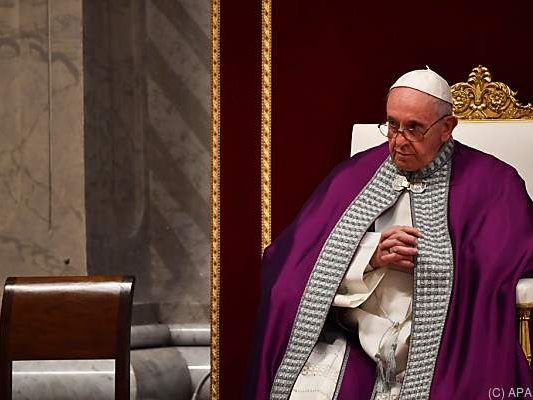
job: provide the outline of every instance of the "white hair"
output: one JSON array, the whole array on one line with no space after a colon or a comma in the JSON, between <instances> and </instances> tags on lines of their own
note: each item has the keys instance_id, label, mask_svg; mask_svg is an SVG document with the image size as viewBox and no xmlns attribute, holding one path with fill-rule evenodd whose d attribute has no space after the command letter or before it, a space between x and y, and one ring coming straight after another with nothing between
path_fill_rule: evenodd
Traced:
<instances>
[{"instance_id":1,"label":"white hair","mask_svg":"<svg viewBox=\"0 0 533 400\"><path fill-rule=\"evenodd\" d=\"M436 107L436 111L438 116L441 117L445 115L452 115L452 104L449 103L445 101L434 97L434 99Z\"/></svg>"}]
</instances>

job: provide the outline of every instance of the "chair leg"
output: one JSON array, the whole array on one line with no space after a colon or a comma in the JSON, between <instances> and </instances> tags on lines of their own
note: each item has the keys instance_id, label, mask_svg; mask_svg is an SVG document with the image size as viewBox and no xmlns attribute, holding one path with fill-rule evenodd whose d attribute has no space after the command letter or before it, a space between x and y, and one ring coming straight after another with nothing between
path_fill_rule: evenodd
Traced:
<instances>
[{"instance_id":1,"label":"chair leg","mask_svg":"<svg viewBox=\"0 0 533 400\"><path fill-rule=\"evenodd\" d=\"M126 364L124 360L116 359L115 362L115 400L130 400L130 377L129 360L129 356Z\"/></svg>"},{"instance_id":2,"label":"chair leg","mask_svg":"<svg viewBox=\"0 0 533 400\"><path fill-rule=\"evenodd\" d=\"M0 400L12 400L12 361L5 361L0 364Z\"/></svg>"}]
</instances>

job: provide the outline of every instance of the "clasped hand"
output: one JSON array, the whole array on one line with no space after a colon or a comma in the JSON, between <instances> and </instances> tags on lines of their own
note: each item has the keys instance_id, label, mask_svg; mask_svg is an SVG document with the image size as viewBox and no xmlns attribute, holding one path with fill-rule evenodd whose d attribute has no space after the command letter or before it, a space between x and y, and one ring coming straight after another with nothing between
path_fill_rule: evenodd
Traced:
<instances>
[{"instance_id":1,"label":"clasped hand","mask_svg":"<svg viewBox=\"0 0 533 400\"><path fill-rule=\"evenodd\" d=\"M421 237L420 231L416 228L408 226L392 226L389 230L382 232L379 244L374 253L370 261L370 265L374 268L378 268L387 267L404 271L413 269L414 265L414 257L419 253L417 248L418 242L417 238Z\"/></svg>"}]
</instances>

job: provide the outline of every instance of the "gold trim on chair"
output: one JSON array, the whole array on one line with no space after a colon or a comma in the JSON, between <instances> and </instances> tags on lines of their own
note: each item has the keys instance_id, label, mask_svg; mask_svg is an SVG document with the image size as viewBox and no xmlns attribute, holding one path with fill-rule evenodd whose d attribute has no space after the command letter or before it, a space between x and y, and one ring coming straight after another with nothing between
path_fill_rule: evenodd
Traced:
<instances>
[{"instance_id":1,"label":"gold trim on chair","mask_svg":"<svg viewBox=\"0 0 533 400\"><path fill-rule=\"evenodd\" d=\"M476 121L504 120L533 119L533 107L530 103L523 105L514 97L518 94L507 85L500 82L493 82L491 73L486 67L479 65L473 69L468 78L467 82L461 82L453 85L451 89L453 100L453 112L456 117L463 120ZM519 333L519 342L530 366L532 359L532 353L529 332L530 317L533 304L517 304Z\"/></svg>"},{"instance_id":2,"label":"gold trim on chair","mask_svg":"<svg viewBox=\"0 0 533 400\"><path fill-rule=\"evenodd\" d=\"M514 91L507 85L500 82L493 82L491 72L485 67L480 65L473 69L468 78L467 82L461 82L453 85L451 88L453 99L453 112L458 118L467 120L518 119L533 119L533 106L530 104L524 105L518 102L514 96L518 93Z\"/></svg>"},{"instance_id":3,"label":"gold trim on chair","mask_svg":"<svg viewBox=\"0 0 533 400\"><path fill-rule=\"evenodd\" d=\"M519 336L519 341L526 357L528 363L531 367L532 356L531 345L529 333L529 328L531 312L532 308L531 304L527 305L523 305L517 306L519 322L519 330L518 328Z\"/></svg>"},{"instance_id":4,"label":"gold trim on chair","mask_svg":"<svg viewBox=\"0 0 533 400\"><path fill-rule=\"evenodd\" d=\"M272 5L271 0L262 0L262 101L261 134L261 254L271 241L271 69L271 54L272 38L271 15Z\"/></svg>"},{"instance_id":5,"label":"gold trim on chair","mask_svg":"<svg viewBox=\"0 0 533 400\"><path fill-rule=\"evenodd\" d=\"M219 399L219 336L220 318L219 314L220 308L220 0L212 0L211 16L212 54L211 89L211 117L212 121L211 144L211 395L211 399L215 400Z\"/></svg>"}]
</instances>

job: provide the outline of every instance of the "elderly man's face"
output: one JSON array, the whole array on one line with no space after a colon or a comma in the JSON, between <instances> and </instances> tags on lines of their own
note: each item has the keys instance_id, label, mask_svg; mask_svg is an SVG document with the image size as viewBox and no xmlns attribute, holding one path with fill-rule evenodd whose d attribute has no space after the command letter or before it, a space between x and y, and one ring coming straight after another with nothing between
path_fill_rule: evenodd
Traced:
<instances>
[{"instance_id":1,"label":"elderly man's face","mask_svg":"<svg viewBox=\"0 0 533 400\"><path fill-rule=\"evenodd\" d=\"M394 137L388 139L390 155L394 163L401 169L407 171L415 171L429 164L435 157L443 143L449 139L457 121L454 116L444 118L431 127L425 135L423 140L418 142L409 142L401 132ZM429 127L442 116L437 103L433 97L427 94L411 88L398 87L391 90L388 97L387 106L387 117L389 121L393 121L403 129L418 126L424 129Z\"/></svg>"}]
</instances>

